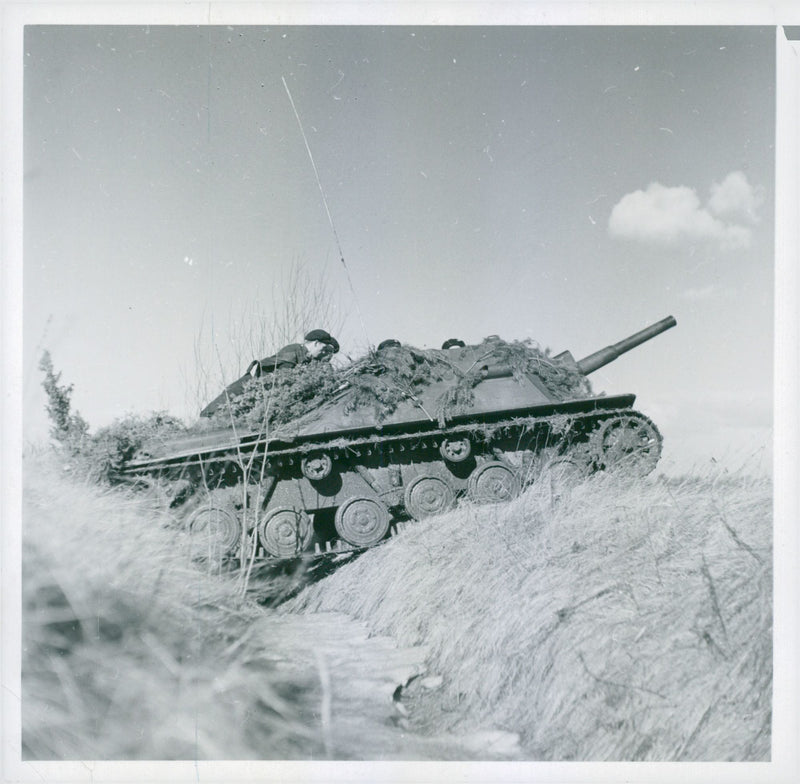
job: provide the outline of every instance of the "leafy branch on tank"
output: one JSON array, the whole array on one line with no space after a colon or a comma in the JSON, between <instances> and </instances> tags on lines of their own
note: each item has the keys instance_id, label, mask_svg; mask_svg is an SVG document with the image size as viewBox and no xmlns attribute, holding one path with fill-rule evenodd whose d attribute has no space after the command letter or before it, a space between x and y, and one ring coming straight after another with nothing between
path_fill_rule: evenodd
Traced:
<instances>
[{"instance_id":1,"label":"leafy branch on tank","mask_svg":"<svg viewBox=\"0 0 800 784\"><path fill-rule=\"evenodd\" d=\"M593 395L589 380L576 368L549 357L549 350L542 351L530 339L508 342L498 339L486 339L482 345L491 350L491 355L496 363L509 366L515 379L532 374L538 378L550 393L564 400L575 399Z\"/></svg>"},{"instance_id":2,"label":"leafy branch on tank","mask_svg":"<svg viewBox=\"0 0 800 784\"><path fill-rule=\"evenodd\" d=\"M381 420L393 413L400 402L407 400L418 401L420 392L434 382L446 379L452 372L450 365L435 355L402 345L378 351L372 351L343 372L351 391L346 410L350 412L363 408L371 408L377 420Z\"/></svg>"},{"instance_id":3,"label":"leafy branch on tank","mask_svg":"<svg viewBox=\"0 0 800 784\"><path fill-rule=\"evenodd\" d=\"M310 363L270 374L263 379L253 379L247 382L241 395L234 396L212 414L206 427L229 427L233 424L251 430L257 430L267 425L281 425L293 420L334 396L341 385L341 380L334 369L327 363Z\"/></svg>"}]
</instances>

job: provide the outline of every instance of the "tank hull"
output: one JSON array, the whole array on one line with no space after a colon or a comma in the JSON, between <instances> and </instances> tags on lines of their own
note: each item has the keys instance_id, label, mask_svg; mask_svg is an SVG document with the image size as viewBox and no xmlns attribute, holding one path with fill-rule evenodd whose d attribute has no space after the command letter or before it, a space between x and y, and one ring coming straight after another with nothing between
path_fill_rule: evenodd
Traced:
<instances>
[{"instance_id":1,"label":"tank hull","mask_svg":"<svg viewBox=\"0 0 800 784\"><path fill-rule=\"evenodd\" d=\"M267 438L257 433L235 434L231 431L217 431L165 446L165 453L132 461L125 470L132 475L157 475L166 480L187 482L196 490L183 515L188 529L207 522L210 509L226 519L226 556L236 558L244 535L258 541L257 560L280 560L308 554L338 553L378 545L402 523L445 511L464 499L480 503L508 501L555 462L583 474L610 466L598 441L601 431L613 422L631 420L644 428L644 469L651 470L660 456L661 438L651 421L632 409L634 395L618 395L489 411L477 418L473 415L456 416L443 425L425 418L312 433L283 432L281 437Z\"/></svg>"},{"instance_id":2,"label":"tank hull","mask_svg":"<svg viewBox=\"0 0 800 784\"><path fill-rule=\"evenodd\" d=\"M327 376L324 400L280 419L274 410L318 394L319 378L303 386L302 368L297 368L296 386L286 386L294 377L270 376L271 386L257 387L261 407L250 421L283 422L258 431L222 427L147 446L124 470L128 478L165 481L183 489L173 493L174 505L189 532L200 541L200 551L218 558L280 560L309 554L355 550L379 544L400 524L443 512L465 499L477 503L508 501L553 468L579 475L622 467L629 473L645 475L660 459L662 439L654 423L633 408L635 395L593 396L585 374L675 325L671 317L576 363L568 351L554 358L524 342L507 343L493 336L481 344L440 351L398 347L370 354L336 376ZM235 422L235 409L229 405L228 416Z\"/></svg>"}]
</instances>

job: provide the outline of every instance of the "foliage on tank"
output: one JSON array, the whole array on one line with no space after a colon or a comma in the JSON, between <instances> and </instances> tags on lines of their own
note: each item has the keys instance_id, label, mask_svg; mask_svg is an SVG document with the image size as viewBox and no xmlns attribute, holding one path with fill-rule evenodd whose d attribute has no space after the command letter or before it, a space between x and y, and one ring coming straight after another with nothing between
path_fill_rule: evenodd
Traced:
<instances>
[{"instance_id":1,"label":"foliage on tank","mask_svg":"<svg viewBox=\"0 0 800 784\"><path fill-rule=\"evenodd\" d=\"M232 398L213 415L209 424L213 427L233 425L251 430L258 430L290 422L338 396L344 398L346 411L369 410L377 423L393 413L402 401L414 401L424 408L430 417L440 420L468 411L474 399L473 388L483 380L482 370L487 363L507 365L515 376L535 375L556 398L566 401L592 395L588 379L573 366L556 361L528 340L508 342L494 337L486 339L475 348L476 361L466 372L449 359L446 350L422 350L406 345L394 346L378 351L373 350L344 369L336 370L326 363L313 363L273 373L265 378L248 381L242 394ZM435 382L452 382L432 401L424 399L427 389Z\"/></svg>"},{"instance_id":2,"label":"foliage on tank","mask_svg":"<svg viewBox=\"0 0 800 784\"><path fill-rule=\"evenodd\" d=\"M349 386L346 410L353 411L363 408L371 408L376 420L380 421L395 411L399 403L404 400L418 400L420 396L432 382L444 380L453 374L452 365L435 353L423 351L407 346L398 346L371 353L352 364L345 372Z\"/></svg>"},{"instance_id":3,"label":"foliage on tank","mask_svg":"<svg viewBox=\"0 0 800 784\"><path fill-rule=\"evenodd\" d=\"M534 345L530 339L519 341L507 342L500 340L487 339L480 346L486 348L487 355L491 356L496 363L509 365L517 378L527 374L535 375L555 397L561 400L568 400L591 396L593 393L588 379L574 366L560 362L549 356L549 350L542 351Z\"/></svg>"},{"instance_id":4,"label":"foliage on tank","mask_svg":"<svg viewBox=\"0 0 800 784\"><path fill-rule=\"evenodd\" d=\"M267 425L272 426L284 424L314 409L324 402L332 398L343 382L337 373L329 364L316 362L289 369L281 370L247 382L241 395L234 396L224 405L220 406L208 420L207 428L214 428L234 426L254 431L262 430Z\"/></svg>"}]
</instances>

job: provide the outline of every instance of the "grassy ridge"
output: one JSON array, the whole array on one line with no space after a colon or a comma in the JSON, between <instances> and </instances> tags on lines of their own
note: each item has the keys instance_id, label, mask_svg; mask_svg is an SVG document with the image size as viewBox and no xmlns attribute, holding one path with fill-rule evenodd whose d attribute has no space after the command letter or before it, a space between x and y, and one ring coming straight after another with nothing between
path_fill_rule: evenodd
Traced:
<instances>
[{"instance_id":1,"label":"grassy ridge","mask_svg":"<svg viewBox=\"0 0 800 784\"><path fill-rule=\"evenodd\" d=\"M703 478L637 480L601 475L571 489L553 475L508 505L461 508L437 519L413 524L394 540L363 555L285 605L287 612L335 611L363 620L373 631L392 635L402 647L423 643L430 652L427 674L443 676L441 688L423 689L413 680L402 693L413 731L431 737L497 728L519 734L526 759L761 760L770 756L772 608L771 490L769 480L722 474ZM320 677L313 664L304 672L280 641L282 620L248 601L235 575L202 573L189 560L185 543L165 512L138 497L66 476L58 463L40 457L25 463L23 543L23 757L27 759L304 759L344 754L326 743L319 720ZM344 756L370 755L369 726L355 733L362 740ZM313 639L286 642L313 646Z\"/></svg>"},{"instance_id":2,"label":"grassy ridge","mask_svg":"<svg viewBox=\"0 0 800 784\"><path fill-rule=\"evenodd\" d=\"M767 760L770 756L772 619L771 482L742 475L673 480L600 475L569 491L553 476L506 506L460 508L436 520L415 524L390 544L370 552L323 583L310 587L289 606L294 611L336 610L364 620L377 632L389 634L405 645L424 641L432 650L430 666L444 677L443 696L409 692L418 727L468 729L491 726L520 733L528 758L552 760Z\"/></svg>"},{"instance_id":3,"label":"grassy ridge","mask_svg":"<svg viewBox=\"0 0 800 784\"><path fill-rule=\"evenodd\" d=\"M297 685L282 679L271 665L237 645L253 621L263 619L265 611L243 598L235 576L203 574L187 558L188 546L164 512L131 495L67 477L53 460L26 460L24 476L23 538L22 719L23 759L229 759L288 758L323 749L318 734L299 718L290 697Z\"/></svg>"}]
</instances>

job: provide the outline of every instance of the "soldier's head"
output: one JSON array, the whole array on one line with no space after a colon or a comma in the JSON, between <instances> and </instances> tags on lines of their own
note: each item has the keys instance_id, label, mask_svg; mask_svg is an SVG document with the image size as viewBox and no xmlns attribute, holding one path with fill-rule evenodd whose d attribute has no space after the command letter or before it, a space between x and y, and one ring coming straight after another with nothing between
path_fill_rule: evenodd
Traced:
<instances>
[{"instance_id":1,"label":"soldier's head","mask_svg":"<svg viewBox=\"0 0 800 784\"><path fill-rule=\"evenodd\" d=\"M304 338L306 351L307 350L312 359L330 360L333 355L339 351L339 346L338 341L327 332L318 328L309 332Z\"/></svg>"},{"instance_id":2,"label":"soldier's head","mask_svg":"<svg viewBox=\"0 0 800 784\"><path fill-rule=\"evenodd\" d=\"M378 345L376 350L379 352L386 349L391 348L397 348L401 347L401 343L395 339L385 339Z\"/></svg>"}]
</instances>

